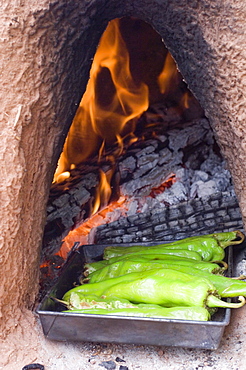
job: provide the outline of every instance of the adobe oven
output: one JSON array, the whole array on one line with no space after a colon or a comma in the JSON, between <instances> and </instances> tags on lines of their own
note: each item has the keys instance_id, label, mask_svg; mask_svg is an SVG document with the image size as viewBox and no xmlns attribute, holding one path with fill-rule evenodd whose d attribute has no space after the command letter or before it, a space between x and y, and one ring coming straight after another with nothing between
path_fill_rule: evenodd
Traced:
<instances>
[{"instance_id":1,"label":"adobe oven","mask_svg":"<svg viewBox=\"0 0 246 370\"><path fill-rule=\"evenodd\" d=\"M51 184L59 157L70 126L87 83L92 59L101 36L110 20L123 17L134 17L150 24L161 36L176 62L181 73L192 92L204 110L231 175L242 215L242 226L245 225L246 210L245 169L246 158L245 129L245 39L244 30L245 10L241 1L219 3L212 1L207 3L195 1L187 2L154 0L150 2L140 0L123 2L94 0L77 2L72 1L32 3L32 4L9 2L2 7L1 53L2 97L1 124L2 146L0 151L2 160L1 186L2 190L1 245L1 279L2 283L1 296L1 334L3 339L10 339L12 348L20 351L19 343L12 339L17 326L27 325L25 317L32 317L31 311L35 304L39 288L39 267L43 233L46 220L46 209Z\"/></svg>"}]
</instances>

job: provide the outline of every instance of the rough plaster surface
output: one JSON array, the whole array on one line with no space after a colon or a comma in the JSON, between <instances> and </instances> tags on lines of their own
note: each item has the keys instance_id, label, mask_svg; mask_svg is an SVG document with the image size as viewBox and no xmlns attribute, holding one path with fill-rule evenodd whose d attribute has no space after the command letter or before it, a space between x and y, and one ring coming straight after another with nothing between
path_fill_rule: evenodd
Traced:
<instances>
[{"instance_id":1,"label":"rough plaster surface","mask_svg":"<svg viewBox=\"0 0 246 370\"><path fill-rule=\"evenodd\" d=\"M205 110L215 131L233 177L244 221L246 220L246 148L245 101L246 69L245 2L238 0L209 1L161 0L140 0L120 2L115 0L47 1L8 0L1 2L0 15L0 99L1 103L0 118L0 134L1 138L0 159L1 166L0 199L1 211L0 232L0 331L3 338L8 335L9 354L13 347L22 356L28 358L27 349L20 343L25 332L22 326L24 309L33 307L37 291L39 256L48 192L59 153L78 103L86 85L92 56L108 20L125 15L140 17L151 23L161 35L177 62L181 72ZM35 322L30 311L27 315L27 328L35 327L32 336L27 336L26 341L31 342L34 352L41 342L44 347L42 356L49 356L52 347L61 357L73 348L69 344L58 347L43 342L39 337ZM120 352L124 351L138 360L144 352L141 348L121 347ZM84 356L91 356L91 347L80 346ZM150 351L159 366L161 360L157 352ZM14 358L5 351L2 360ZM177 361L179 357L172 359L176 352L171 351L168 358ZM47 368L56 369L49 359ZM187 359L194 355L181 351ZM222 353L218 352L217 361L222 361ZM16 337L12 335L19 326L20 331ZM231 360L226 356L228 367ZM201 351L196 357L201 359ZM242 320L239 314L236 320ZM58 362L59 355L54 355ZM87 368L94 367L87 364Z\"/></svg>"},{"instance_id":2,"label":"rough plaster surface","mask_svg":"<svg viewBox=\"0 0 246 370\"><path fill-rule=\"evenodd\" d=\"M95 21L89 19L88 14L96 15L95 1L87 2L86 8L75 3L70 6L68 2L53 5L45 1L41 4L25 2L9 2L1 5L0 16L1 27L0 36L1 61L0 66L1 81L0 94L1 107L0 118L1 146L0 150L1 168L1 218L0 251L1 257L0 324L2 337L6 334L19 319L15 308L32 307L38 289L39 254L48 193L58 154L67 129L76 109L76 103L79 99L87 82L93 47L86 48L88 37L95 50L100 33L92 31ZM79 49L78 43L83 41L85 45Z\"/></svg>"}]
</instances>

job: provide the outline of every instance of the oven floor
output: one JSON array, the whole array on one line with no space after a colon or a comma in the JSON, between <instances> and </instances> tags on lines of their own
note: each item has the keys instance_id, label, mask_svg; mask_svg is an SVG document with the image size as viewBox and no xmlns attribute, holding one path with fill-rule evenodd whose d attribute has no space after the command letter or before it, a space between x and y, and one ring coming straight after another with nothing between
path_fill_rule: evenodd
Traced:
<instances>
[{"instance_id":1,"label":"oven floor","mask_svg":"<svg viewBox=\"0 0 246 370\"><path fill-rule=\"evenodd\" d=\"M8 370L21 369L26 365L33 363L38 363L43 365L45 370L101 370L105 369L126 370L158 370L163 369L192 370L208 369L211 370L230 370L245 369L246 331L246 306L239 309L232 310L231 324L225 330L220 346L216 351L206 350L199 350L180 348L129 345L90 343L69 343L51 342L44 338L38 318L31 313L26 313L21 322L16 328L16 332L14 336L10 337L0 344L0 369Z\"/></svg>"}]
</instances>

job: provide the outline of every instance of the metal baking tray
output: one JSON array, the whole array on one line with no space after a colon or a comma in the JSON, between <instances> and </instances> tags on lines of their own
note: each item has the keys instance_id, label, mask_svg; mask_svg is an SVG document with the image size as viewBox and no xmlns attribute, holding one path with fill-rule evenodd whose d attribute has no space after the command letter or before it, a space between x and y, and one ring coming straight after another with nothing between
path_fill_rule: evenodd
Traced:
<instances>
[{"instance_id":1,"label":"metal baking tray","mask_svg":"<svg viewBox=\"0 0 246 370\"><path fill-rule=\"evenodd\" d=\"M37 308L37 312L39 316L44 334L48 339L58 341L78 341L120 343L144 345L169 346L178 347L209 349L214 350L218 348L226 326L230 323L231 309L219 309L212 317L211 321L206 322L156 318L145 318L110 316L61 312L65 308L53 300L54 297L59 299L78 282L84 263L100 260L104 250L107 245L85 245L77 247L71 254L66 263L58 280L44 298ZM228 274L231 277L232 259L232 248L227 248L229 253L228 259L230 270ZM159 241L154 243L140 243L146 246L163 243ZM129 244L121 244L122 248L130 246Z\"/></svg>"}]
</instances>

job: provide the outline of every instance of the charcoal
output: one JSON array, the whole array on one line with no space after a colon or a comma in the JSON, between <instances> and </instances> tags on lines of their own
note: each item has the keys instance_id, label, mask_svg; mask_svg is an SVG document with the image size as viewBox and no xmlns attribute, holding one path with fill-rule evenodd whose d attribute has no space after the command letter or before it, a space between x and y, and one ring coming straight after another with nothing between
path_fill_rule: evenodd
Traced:
<instances>
[{"instance_id":1,"label":"charcoal","mask_svg":"<svg viewBox=\"0 0 246 370\"><path fill-rule=\"evenodd\" d=\"M206 213L203 215L203 219L210 219L214 218L214 213L208 211L208 213ZM223 217L226 217L225 213L224 215L223 213Z\"/></svg>"},{"instance_id":2,"label":"charcoal","mask_svg":"<svg viewBox=\"0 0 246 370\"><path fill-rule=\"evenodd\" d=\"M152 154L146 154L146 155L139 158L138 159L137 163L139 167L141 167L147 164L151 164L151 166L152 168L156 166L158 162L159 158L159 154L155 153L150 153Z\"/></svg>"},{"instance_id":3,"label":"charcoal","mask_svg":"<svg viewBox=\"0 0 246 370\"><path fill-rule=\"evenodd\" d=\"M161 202L162 201L166 202L171 205L174 204L180 203L183 201L187 199L187 194L185 186L181 183L179 182L175 182L170 189L168 189L164 192L156 197L157 200Z\"/></svg>"},{"instance_id":4,"label":"charcoal","mask_svg":"<svg viewBox=\"0 0 246 370\"><path fill-rule=\"evenodd\" d=\"M212 151L210 150L209 156L208 157L201 165L201 170L206 172L212 175L215 175L219 170L222 162L223 165L224 163L221 158Z\"/></svg>"},{"instance_id":5,"label":"charcoal","mask_svg":"<svg viewBox=\"0 0 246 370\"><path fill-rule=\"evenodd\" d=\"M127 212L127 216L130 216L136 214L136 213L138 209L138 202L136 201L132 201L130 204L129 208Z\"/></svg>"},{"instance_id":6,"label":"charcoal","mask_svg":"<svg viewBox=\"0 0 246 370\"><path fill-rule=\"evenodd\" d=\"M137 241L142 240L137 238L137 231L135 235L135 233L132 235L128 235L126 234L122 235L122 238L118 237L119 238L114 240L112 237L111 239L111 243L114 243L115 242L119 244L124 243L131 243L135 242L135 240Z\"/></svg>"},{"instance_id":7,"label":"charcoal","mask_svg":"<svg viewBox=\"0 0 246 370\"><path fill-rule=\"evenodd\" d=\"M205 224L208 228L209 230L211 227L215 227L217 223L215 219L213 218L214 219L204 220L204 226Z\"/></svg>"},{"instance_id":8,"label":"charcoal","mask_svg":"<svg viewBox=\"0 0 246 370\"><path fill-rule=\"evenodd\" d=\"M216 184L214 180L210 180L205 182L202 181L198 181L192 185L194 186L190 188L194 189L192 188L195 187L196 191L195 189L198 198L204 198L215 193L216 191Z\"/></svg>"},{"instance_id":9,"label":"charcoal","mask_svg":"<svg viewBox=\"0 0 246 370\"><path fill-rule=\"evenodd\" d=\"M127 227L122 227L121 223L124 219L104 225L97 229L95 236L95 241L100 244L116 243L123 242L134 242L158 240L172 240L200 234L205 234L214 232L231 231L237 229L244 231L241 213L236 196L226 192L214 194L204 199L195 199L172 206L157 210L157 209L143 213L128 217L128 221L131 225L131 228ZM111 231L115 228L123 231L121 237L118 234L116 239L111 236Z\"/></svg>"},{"instance_id":10,"label":"charcoal","mask_svg":"<svg viewBox=\"0 0 246 370\"><path fill-rule=\"evenodd\" d=\"M207 120L199 120L199 124L196 123L198 122L193 122L193 124L187 127L182 130L170 130L168 134L169 138L169 148L174 150L175 151L182 149L188 146L194 146L206 140L206 136L210 133L210 128ZM209 134L209 143L210 141L211 136Z\"/></svg>"},{"instance_id":11,"label":"charcoal","mask_svg":"<svg viewBox=\"0 0 246 370\"><path fill-rule=\"evenodd\" d=\"M153 161L148 161L146 162L148 163L144 164L139 163L138 165L138 169L134 172L133 177L133 179L137 179L140 178L147 173L152 169L155 168L156 164L158 163L158 159L157 159Z\"/></svg>"},{"instance_id":12,"label":"charcoal","mask_svg":"<svg viewBox=\"0 0 246 370\"><path fill-rule=\"evenodd\" d=\"M117 190L113 196L117 199L117 192L130 199L126 217L122 217L120 212L112 214L112 219L116 220L120 217L120 221L113 221L106 225L99 226L88 239L100 242L131 242L163 237L168 238L172 233L173 237L181 232L192 232L196 229L202 232L207 227L216 228L206 213L224 208L232 210L227 219L223 213L215 217L220 226L224 222L240 223L240 214L233 188L230 175L221 156L213 151L214 143L213 134L207 119L202 118L187 122L182 122L168 107L157 120L150 110L146 115L146 121L156 123L154 135L150 124L140 136L142 138L123 150L122 156L116 159L115 172L113 177ZM78 226L91 216L94 201L95 193L99 183L99 172L108 170L113 167L108 159L113 151L109 149L105 156L99 163L97 158L92 158L89 164L82 164L72 171L70 177L62 183L54 183L51 188L47 208L47 216L43 240L42 257L46 258L59 250L63 239L69 232ZM152 188L157 188L170 177L174 172L176 176L176 182L162 193L151 196ZM228 195L224 203L219 197L213 195L222 192ZM205 226L201 213L209 222ZM161 127L160 122L166 122ZM167 124L168 118L172 120Z\"/></svg>"},{"instance_id":13,"label":"charcoal","mask_svg":"<svg viewBox=\"0 0 246 370\"><path fill-rule=\"evenodd\" d=\"M167 148L165 148L159 151L160 156L159 158L158 165L160 166L164 164L167 164L172 160L173 156L172 152Z\"/></svg>"},{"instance_id":14,"label":"charcoal","mask_svg":"<svg viewBox=\"0 0 246 370\"><path fill-rule=\"evenodd\" d=\"M116 369L116 365L114 361L110 360L111 361L104 361L100 363L99 362L99 366L101 366L107 369L108 370L112 370Z\"/></svg>"},{"instance_id":15,"label":"charcoal","mask_svg":"<svg viewBox=\"0 0 246 370\"><path fill-rule=\"evenodd\" d=\"M59 251L62 240L68 233L71 230L82 221L85 220L91 207L91 202L93 198L93 192L98 183L98 179L94 173L90 174L86 174L82 180L78 181L76 180L76 184L71 189L67 189L63 183L63 189L59 183L58 186L59 192L56 188L54 192L55 185L51 189L51 195L48 202L46 223L44 231L43 244L41 256L42 261L49 259L51 255Z\"/></svg>"},{"instance_id":16,"label":"charcoal","mask_svg":"<svg viewBox=\"0 0 246 370\"><path fill-rule=\"evenodd\" d=\"M198 181L203 181L203 182L207 181L209 176L207 172L200 170L198 170L194 172L194 175L192 179L192 182L195 183Z\"/></svg>"},{"instance_id":17,"label":"charcoal","mask_svg":"<svg viewBox=\"0 0 246 370\"><path fill-rule=\"evenodd\" d=\"M145 148L137 152L136 155L137 158L141 157L145 158L144 157L150 153L153 153L155 150L157 146L157 142L155 145L146 146ZM146 143L147 145L147 142Z\"/></svg>"},{"instance_id":18,"label":"charcoal","mask_svg":"<svg viewBox=\"0 0 246 370\"><path fill-rule=\"evenodd\" d=\"M40 363L31 363L33 364L29 364L23 367L22 370L44 370L44 365L38 364Z\"/></svg>"},{"instance_id":19,"label":"charcoal","mask_svg":"<svg viewBox=\"0 0 246 370\"><path fill-rule=\"evenodd\" d=\"M133 156L129 156L123 160L119 163L119 171L122 179L124 179L128 173L128 172L133 173L135 171L136 165L136 160Z\"/></svg>"},{"instance_id":20,"label":"charcoal","mask_svg":"<svg viewBox=\"0 0 246 370\"><path fill-rule=\"evenodd\" d=\"M216 173L213 177L214 180L216 184L216 188L219 189L217 190L223 192L227 190L225 189L228 189L230 185L230 175L228 170L223 170L223 169L218 173Z\"/></svg>"},{"instance_id":21,"label":"charcoal","mask_svg":"<svg viewBox=\"0 0 246 370\"><path fill-rule=\"evenodd\" d=\"M125 360L120 358L121 357L116 357L115 361L118 362L127 362Z\"/></svg>"}]
</instances>

